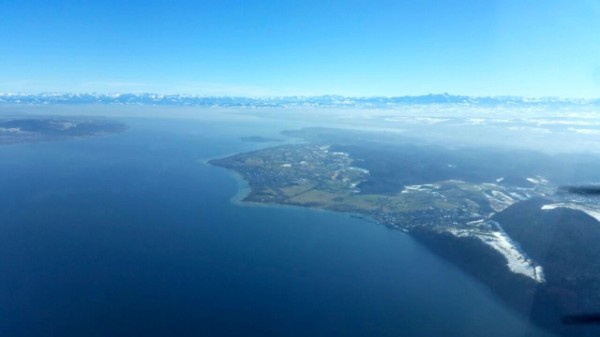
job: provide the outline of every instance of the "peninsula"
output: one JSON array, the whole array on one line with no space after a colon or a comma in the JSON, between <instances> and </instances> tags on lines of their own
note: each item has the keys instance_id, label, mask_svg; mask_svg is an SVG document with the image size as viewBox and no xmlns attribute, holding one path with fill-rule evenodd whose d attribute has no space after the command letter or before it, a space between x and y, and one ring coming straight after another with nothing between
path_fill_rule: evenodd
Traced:
<instances>
[{"instance_id":1,"label":"peninsula","mask_svg":"<svg viewBox=\"0 0 600 337\"><path fill-rule=\"evenodd\" d=\"M40 142L96 137L119 132L126 130L127 128L123 123L103 118L63 117L28 117L26 118L14 118L0 119L0 145L35 142Z\"/></svg>"},{"instance_id":2,"label":"peninsula","mask_svg":"<svg viewBox=\"0 0 600 337\"><path fill-rule=\"evenodd\" d=\"M422 145L378 146L368 142L356 142L343 137L344 131L330 131L329 137L312 137L308 143L282 145L214 160L209 163L236 171L247 181L251 189L243 201L270 204L282 204L325 209L368 217L388 227L408 233L435 252L485 283L512 308L530 316L533 321L554 331L562 331L560 316L600 309L600 297L595 295L600 289L600 273L596 269L600 250L590 241L591 237L600 239L600 223L595 219L600 211L592 199L557 192L557 186L548 179L553 173L544 170L548 162L538 166L523 157L511 163L504 161L505 152L477 152L473 149L457 151ZM559 243L553 241L561 238L547 236L549 231L570 233L575 229L571 239L583 245L568 251ZM542 248L557 250L550 255L562 256L560 261L549 260L539 252ZM570 214L569 225L559 219ZM574 262L569 266L562 260ZM546 246L538 247L544 241Z\"/></svg>"}]
</instances>

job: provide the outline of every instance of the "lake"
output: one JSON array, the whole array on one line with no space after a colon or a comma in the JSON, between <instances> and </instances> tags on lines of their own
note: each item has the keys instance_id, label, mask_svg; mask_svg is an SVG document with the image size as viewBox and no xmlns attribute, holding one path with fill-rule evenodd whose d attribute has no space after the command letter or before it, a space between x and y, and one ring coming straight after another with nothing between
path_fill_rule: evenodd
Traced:
<instances>
[{"instance_id":1,"label":"lake","mask_svg":"<svg viewBox=\"0 0 600 337\"><path fill-rule=\"evenodd\" d=\"M244 206L230 201L238 193L239 183L228 171L205 164L205 160L267 146L271 144L243 142L241 136L280 138L279 131L304 125L251 119L195 119L121 118L131 128L126 132L105 137L61 142L23 144L0 147L0 336L408 336L547 336L504 307L484 286L431 253L406 234L348 215L290 207Z\"/></svg>"}]
</instances>

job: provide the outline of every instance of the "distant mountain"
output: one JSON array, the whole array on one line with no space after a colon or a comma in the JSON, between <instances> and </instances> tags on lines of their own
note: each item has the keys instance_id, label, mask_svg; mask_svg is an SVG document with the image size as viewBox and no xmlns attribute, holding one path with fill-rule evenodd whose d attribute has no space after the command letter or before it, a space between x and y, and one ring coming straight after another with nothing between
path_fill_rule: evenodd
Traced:
<instances>
[{"instance_id":1,"label":"distant mountain","mask_svg":"<svg viewBox=\"0 0 600 337\"><path fill-rule=\"evenodd\" d=\"M241 97L217 97L182 95L167 95L147 93L133 94L133 93L113 94L77 93L19 94L0 93L0 103L41 104L129 104L162 105L214 106L229 107L233 106L246 107L275 107L298 106L349 107L389 107L401 105L442 104L478 105L490 106L503 105L535 105L570 106L593 105L600 106L600 99L568 99L548 97L544 98L532 98L509 96L477 97L443 94L434 94L418 96L376 97L353 97L334 95L312 96L290 96L257 98Z\"/></svg>"}]
</instances>

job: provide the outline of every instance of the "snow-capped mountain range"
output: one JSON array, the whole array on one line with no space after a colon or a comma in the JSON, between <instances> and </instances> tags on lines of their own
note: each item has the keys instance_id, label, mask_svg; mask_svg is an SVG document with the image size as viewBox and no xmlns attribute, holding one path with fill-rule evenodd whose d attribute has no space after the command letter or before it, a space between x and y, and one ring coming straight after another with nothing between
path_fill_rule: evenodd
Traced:
<instances>
[{"instance_id":1,"label":"snow-capped mountain range","mask_svg":"<svg viewBox=\"0 0 600 337\"><path fill-rule=\"evenodd\" d=\"M416 96L378 97L355 97L334 95L265 97L258 98L221 96L217 97L169 94L137 93L108 94L86 93L60 93L26 94L0 93L0 103L39 104L127 104L160 105L220 106L269 107L302 106L343 107L353 106L358 107L387 107L399 105L440 104L481 105L487 106L506 105L529 105L538 106L543 105L562 106L600 106L600 99L570 99L549 97L539 98L531 98L511 96L477 97L443 94L435 94Z\"/></svg>"}]
</instances>

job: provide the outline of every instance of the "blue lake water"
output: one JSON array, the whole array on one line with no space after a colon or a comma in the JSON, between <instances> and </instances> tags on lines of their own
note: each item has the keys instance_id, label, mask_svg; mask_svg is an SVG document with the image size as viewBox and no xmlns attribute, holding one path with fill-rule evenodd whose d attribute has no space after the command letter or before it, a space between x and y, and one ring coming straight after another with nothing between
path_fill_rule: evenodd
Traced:
<instances>
[{"instance_id":1,"label":"blue lake water","mask_svg":"<svg viewBox=\"0 0 600 337\"><path fill-rule=\"evenodd\" d=\"M229 201L238 192L238 182L225 170L204 164L203 160L267 145L240 141L239 136L252 135L272 136L285 127L247 121L127 119L130 131L102 138L0 147L0 336L412 336L544 336L502 306L483 286L432 254L403 233L342 214L289 207L241 206Z\"/></svg>"}]
</instances>

